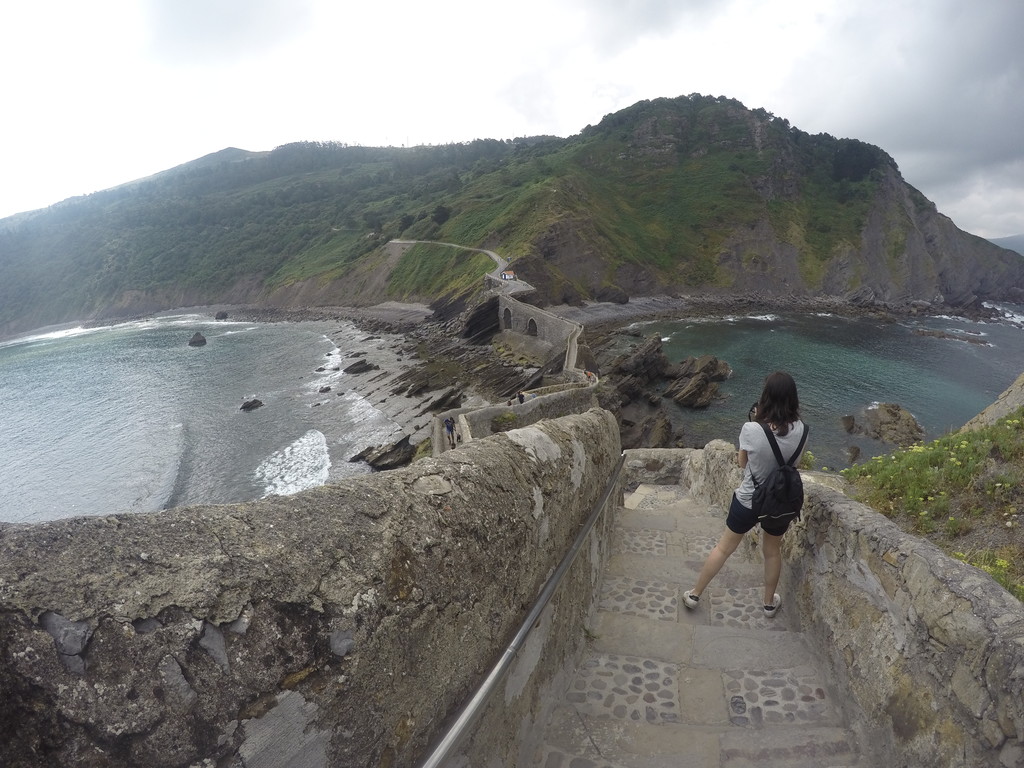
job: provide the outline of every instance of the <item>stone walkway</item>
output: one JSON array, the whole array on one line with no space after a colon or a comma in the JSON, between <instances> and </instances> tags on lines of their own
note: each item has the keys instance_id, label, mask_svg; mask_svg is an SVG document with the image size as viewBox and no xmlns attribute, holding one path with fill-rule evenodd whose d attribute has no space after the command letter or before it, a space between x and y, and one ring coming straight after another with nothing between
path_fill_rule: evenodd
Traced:
<instances>
[{"instance_id":1,"label":"stone walkway","mask_svg":"<svg viewBox=\"0 0 1024 768\"><path fill-rule=\"evenodd\" d=\"M584 661L547 727L537 765L547 768L833 768L864 767L854 734L845 727L840 693L832 689L797 622L795 611L787 611L785 573L781 584L782 608L772 620L761 609L762 558L749 536L704 593L699 609L688 611L681 603L682 592L690 587L723 528L724 515L700 506L676 486L641 485L617 512L612 554L605 574L597 619Z\"/></svg>"}]
</instances>

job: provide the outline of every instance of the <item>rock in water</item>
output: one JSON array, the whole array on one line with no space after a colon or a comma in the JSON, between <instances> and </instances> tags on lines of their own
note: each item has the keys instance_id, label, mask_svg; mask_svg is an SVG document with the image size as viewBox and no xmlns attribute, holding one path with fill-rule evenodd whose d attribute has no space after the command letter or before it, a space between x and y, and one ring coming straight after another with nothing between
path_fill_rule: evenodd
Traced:
<instances>
[{"instance_id":1,"label":"rock in water","mask_svg":"<svg viewBox=\"0 0 1024 768\"><path fill-rule=\"evenodd\" d=\"M707 408L718 394L718 384L710 380L706 374L699 373L690 377L683 376L675 380L664 394L682 406L694 408Z\"/></svg>"},{"instance_id":2,"label":"rock in water","mask_svg":"<svg viewBox=\"0 0 1024 768\"><path fill-rule=\"evenodd\" d=\"M224 320L228 319L228 313L222 310L215 313L215 320Z\"/></svg>"},{"instance_id":3,"label":"rock in water","mask_svg":"<svg viewBox=\"0 0 1024 768\"><path fill-rule=\"evenodd\" d=\"M188 346L197 347L206 345L207 341L205 337L199 332L196 332L191 338L188 342Z\"/></svg>"},{"instance_id":4,"label":"rock in water","mask_svg":"<svg viewBox=\"0 0 1024 768\"><path fill-rule=\"evenodd\" d=\"M240 408L240 410L247 412L263 406L265 404L258 399L254 399L244 402Z\"/></svg>"},{"instance_id":5,"label":"rock in water","mask_svg":"<svg viewBox=\"0 0 1024 768\"><path fill-rule=\"evenodd\" d=\"M690 377L700 374L706 375L709 381L720 382L731 378L733 372L729 364L712 355L705 354L697 357L690 356L678 364L678 368L674 373L673 378Z\"/></svg>"},{"instance_id":6,"label":"rock in water","mask_svg":"<svg viewBox=\"0 0 1024 768\"><path fill-rule=\"evenodd\" d=\"M911 413L898 404L882 403L865 409L862 420L854 420L847 416L843 418L843 423L848 432L859 434L904 448L920 442L924 437L924 430ZM848 425L853 421L852 428Z\"/></svg>"}]
</instances>

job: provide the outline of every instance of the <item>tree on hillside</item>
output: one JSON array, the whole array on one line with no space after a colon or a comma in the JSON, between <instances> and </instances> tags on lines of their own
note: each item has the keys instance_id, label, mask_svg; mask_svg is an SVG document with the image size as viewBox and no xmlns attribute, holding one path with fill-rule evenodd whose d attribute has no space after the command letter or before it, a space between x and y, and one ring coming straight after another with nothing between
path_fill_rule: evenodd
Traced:
<instances>
[{"instance_id":1,"label":"tree on hillside","mask_svg":"<svg viewBox=\"0 0 1024 768\"><path fill-rule=\"evenodd\" d=\"M450 218L451 212L449 208L443 205L439 205L433 210L432 219L436 224L441 225L445 223Z\"/></svg>"}]
</instances>

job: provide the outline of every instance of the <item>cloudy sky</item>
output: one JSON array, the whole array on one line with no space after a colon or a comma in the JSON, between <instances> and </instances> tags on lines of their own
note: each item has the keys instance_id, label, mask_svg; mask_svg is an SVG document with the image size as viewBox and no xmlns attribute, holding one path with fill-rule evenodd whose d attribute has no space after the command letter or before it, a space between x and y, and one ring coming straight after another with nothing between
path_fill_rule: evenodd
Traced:
<instances>
[{"instance_id":1,"label":"cloudy sky","mask_svg":"<svg viewBox=\"0 0 1024 768\"><path fill-rule=\"evenodd\" d=\"M642 0L433 0L5 0L0 8L0 217L130 181L230 146L259 151L297 140L331 140L368 145L413 145L542 134L568 136L639 100L699 93L736 98L751 108L762 107L808 132L860 139L880 146L896 159L904 176L962 228L988 238L1024 234L1024 3L1019 0Z\"/></svg>"}]
</instances>

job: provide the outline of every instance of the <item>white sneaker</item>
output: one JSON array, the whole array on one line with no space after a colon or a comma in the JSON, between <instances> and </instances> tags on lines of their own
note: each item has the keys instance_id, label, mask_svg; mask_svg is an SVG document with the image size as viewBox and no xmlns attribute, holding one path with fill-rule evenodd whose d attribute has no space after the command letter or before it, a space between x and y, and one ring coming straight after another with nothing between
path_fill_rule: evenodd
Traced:
<instances>
[{"instance_id":1,"label":"white sneaker","mask_svg":"<svg viewBox=\"0 0 1024 768\"><path fill-rule=\"evenodd\" d=\"M683 602L685 607L689 609L693 609L698 608L700 596L698 595L693 595L691 591L688 590L683 593Z\"/></svg>"},{"instance_id":2,"label":"white sneaker","mask_svg":"<svg viewBox=\"0 0 1024 768\"><path fill-rule=\"evenodd\" d=\"M779 594L775 592L772 605L764 605L763 609L766 617L771 618L775 616L781 605L781 598Z\"/></svg>"}]
</instances>

